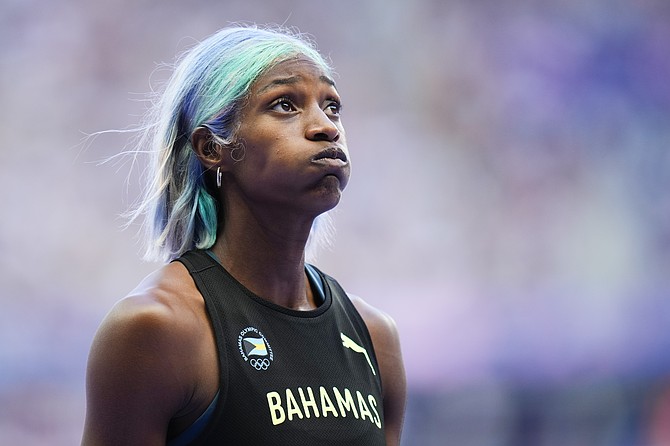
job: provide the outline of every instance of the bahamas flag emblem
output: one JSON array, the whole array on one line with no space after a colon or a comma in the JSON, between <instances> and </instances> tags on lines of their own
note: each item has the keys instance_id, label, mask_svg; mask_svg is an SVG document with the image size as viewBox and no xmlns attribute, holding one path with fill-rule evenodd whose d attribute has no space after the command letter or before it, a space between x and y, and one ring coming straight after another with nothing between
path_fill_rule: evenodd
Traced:
<instances>
[{"instance_id":1,"label":"bahamas flag emblem","mask_svg":"<svg viewBox=\"0 0 670 446\"><path fill-rule=\"evenodd\" d=\"M267 356L268 352L267 347L263 338L246 337L242 339L245 352L246 356Z\"/></svg>"},{"instance_id":2,"label":"bahamas flag emblem","mask_svg":"<svg viewBox=\"0 0 670 446\"><path fill-rule=\"evenodd\" d=\"M237 345L240 354L243 360L252 367L259 371L268 369L274 359L273 351L269 342L260 330L250 326L243 329L238 336Z\"/></svg>"}]
</instances>

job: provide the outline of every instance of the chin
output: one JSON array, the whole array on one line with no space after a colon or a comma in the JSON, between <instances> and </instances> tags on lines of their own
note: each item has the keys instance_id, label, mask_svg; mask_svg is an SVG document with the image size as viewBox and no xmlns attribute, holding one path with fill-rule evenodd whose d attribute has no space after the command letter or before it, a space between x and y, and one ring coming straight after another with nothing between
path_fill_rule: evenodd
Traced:
<instances>
[{"instance_id":1,"label":"chin","mask_svg":"<svg viewBox=\"0 0 670 446\"><path fill-rule=\"evenodd\" d=\"M317 188L317 192L319 196L319 200L324 208L321 212L325 212L334 208L340 201L344 187L339 178L333 175L328 175L320 182Z\"/></svg>"}]
</instances>

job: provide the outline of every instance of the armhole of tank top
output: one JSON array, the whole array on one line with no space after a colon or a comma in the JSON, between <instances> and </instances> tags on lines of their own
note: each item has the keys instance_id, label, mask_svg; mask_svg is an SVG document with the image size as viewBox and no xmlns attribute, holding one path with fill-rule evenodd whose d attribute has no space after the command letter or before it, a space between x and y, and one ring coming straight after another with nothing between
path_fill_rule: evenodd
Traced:
<instances>
[{"instance_id":1,"label":"armhole of tank top","mask_svg":"<svg viewBox=\"0 0 670 446\"><path fill-rule=\"evenodd\" d=\"M215 419L219 410L219 403L226 396L224 391L222 395L222 388L220 385L218 390L205 410L195 421L182 432L171 438L167 439L166 446L186 446L197 441L200 436L208 429L208 425ZM211 295L208 288L201 277L201 272L196 265L203 265L203 261L208 262L200 256L201 260L188 258L188 255L197 255L198 251L190 251L177 260L186 266L206 304L208 317L213 318L212 310L208 300ZM220 264L217 256L209 250L204 250L199 253L207 253L216 263ZM221 350L219 348L217 339L217 356L225 353L225 349ZM219 367L225 367L220 358L219 359ZM217 329L215 327L215 337Z\"/></svg>"},{"instance_id":2,"label":"armhole of tank top","mask_svg":"<svg viewBox=\"0 0 670 446\"><path fill-rule=\"evenodd\" d=\"M214 397L205 411L189 426L183 431L175 437L167 441L166 446L186 446L196 439L199 434L203 431L205 427L212 417L219 398L220 391L219 389Z\"/></svg>"},{"instance_id":3,"label":"armhole of tank top","mask_svg":"<svg viewBox=\"0 0 670 446\"><path fill-rule=\"evenodd\" d=\"M349 314L352 319L352 323L354 320L360 331L360 335L364 336L369 344L372 348L372 355L376 369L379 370L379 365L371 334L367 325L361 314L351 300L348 294L335 279L326 275L323 279L328 282L330 288L339 290L337 293L333 291L333 295L340 293L344 298L339 299L341 304ZM378 374L377 376L381 385L381 380Z\"/></svg>"}]
</instances>

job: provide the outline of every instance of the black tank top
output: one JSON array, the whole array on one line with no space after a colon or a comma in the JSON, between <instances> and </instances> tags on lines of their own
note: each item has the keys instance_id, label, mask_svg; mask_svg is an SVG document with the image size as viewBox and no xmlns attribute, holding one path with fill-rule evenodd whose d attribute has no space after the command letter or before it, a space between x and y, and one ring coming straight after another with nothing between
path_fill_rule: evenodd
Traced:
<instances>
[{"instance_id":1,"label":"black tank top","mask_svg":"<svg viewBox=\"0 0 670 446\"><path fill-rule=\"evenodd\" d=\"M257 296L232 277L220 264L204 251L190 251L178 259L188 269L204 299L214 329L220 368L220 391L211 420L191 445L279 446L284 445L331 445L364 446L385 445L383 406L379 369L367 327L344 291L336 281L315 268L324 286L324 300L317 309L309 311L296 311L276 305Z\"/></svg>"}]
</instances>

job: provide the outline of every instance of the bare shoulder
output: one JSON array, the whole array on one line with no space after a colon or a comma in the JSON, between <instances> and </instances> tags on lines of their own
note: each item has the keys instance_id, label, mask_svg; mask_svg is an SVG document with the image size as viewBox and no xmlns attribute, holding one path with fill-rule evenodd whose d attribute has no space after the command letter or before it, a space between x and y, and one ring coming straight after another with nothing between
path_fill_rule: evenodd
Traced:
<instances>
[{"instance_id":1,"label":"bare shoulder","mask_svg":"<svg viewBox=\"0 0 670 446\"><path fill-rule=\"evenodd\" d=\"M112 308L101 325L96 336L94 347L112 337L115 344L121 347L127 346L123 341L132 340L137 349L147 347L170 350L178 344L187 343L191 340L194 327L198 326L198 308L200 304L187 272L177 264L170 264L164 266L147 277L132 291Z\"/></svg>"},{"instance_id":2,"label":"bare shoulder","mask_svg":"<svg viewBox=\"0 0 670 446\"><path fill-rule=\"evenodd\" d=\"M203 350L203 336L208 324L203 324L204 306L186 270L179 264L173 263L163 267L146 278L130 294L115 305L102 322L94 339L89 356L87 371L87 412L82 444L165 444L165 431L170 420L188 407L198 381L197 367L184 367L185 360L199 357L198 352Z\"/></svg>"},{"instance_id":3,"label":"bare shoulder","mask_svg":"<svg viewBox=\"0 0 670 446\"><path fill-rule=\"evenodd\" d=\"M399 445L406 403L406 379L398 330L395 322L391 316L369 304L359 297L354 295L348 296L365 322L371 337L380 369L384 402L384 417L386 440L388 445Z\"/></svg>"},{"instance_id":4,"label":"bare shoulder","mask_svg":"<svg viewBox=\"0 0 670 446\"><path fill-rule=\"evenodd\" d=\"M368 303L359 296L347 293L348 296L365 322L372 336L378 336L386 341L399 340L397 328L395 321L390 315Z\"/></svg>"}]
</instances>

